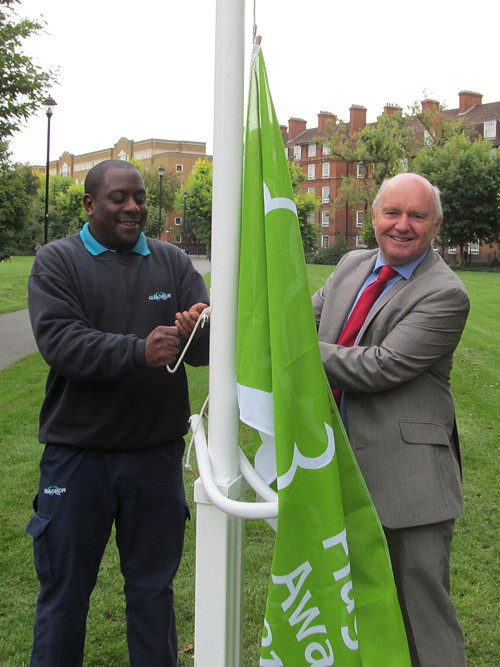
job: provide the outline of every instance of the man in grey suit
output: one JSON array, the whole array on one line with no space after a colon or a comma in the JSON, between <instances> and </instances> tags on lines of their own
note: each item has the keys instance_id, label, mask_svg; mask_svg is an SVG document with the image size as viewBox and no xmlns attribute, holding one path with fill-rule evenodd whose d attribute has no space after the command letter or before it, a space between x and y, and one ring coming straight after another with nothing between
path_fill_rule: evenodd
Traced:
<instances>
[{"instance_id":1,"label":"man in grey suit","mask_svg":"<svg viewBox=\"0 0 500 667\"><path fill-rule=\"evenodd\" d=\"M341 391L340 409L353 449L377 510L386 535L414 667L462 667L466 665L463 637L449 593L450 549L454 520L462 511L460 459L453 401L449 384L453 353L459 342L469 312L469 301L463 284L430 245L443 220L438 190L420 175L408 173L398 175L383 184L374 202L372 219L379 250L361 250L346 254L326 283L313 297L322 359L331 387ZM393 267L396 272L365 318L353 347L338 345L339 335L359 295L374 280L384 264Z\"/></svg>"}]
</instances>

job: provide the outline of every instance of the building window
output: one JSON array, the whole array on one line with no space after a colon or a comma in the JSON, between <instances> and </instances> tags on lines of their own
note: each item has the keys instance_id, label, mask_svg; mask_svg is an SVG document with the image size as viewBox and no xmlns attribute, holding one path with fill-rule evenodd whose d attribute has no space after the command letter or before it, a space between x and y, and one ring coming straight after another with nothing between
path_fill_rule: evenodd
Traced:
<instances>
[{"instance_id":1,"label":"building window","mask_svg":"<svg viewBox=\"0 0 500 667\"><path fill-rule=\"evenodd\" d=\"M363 236L356 236L356 241L355 241L357 249L358 248L366 248L366 246L362 237Z\"/></svg>"},{"instance_id":2,"label":"building window","mask_svg":"<svg viewBox=\"0 0 500 667\"><path fill-rule=\"evenodd\" d=\"M456 255L457 251L456 247L448 247L447 251L449 255Z\"/></svg>"},{"instance_id":3,"label":"building window","mask_svg":"<svg viewBox=\"0 0 500 667\"><path fill-rule=\"evenodd\" d=\"M69 167L67 163L64 163L61 168L61 176L65 177L69 176Z\"/></svg>"},{"instance_id":4,"label":"building window","mask_svg":"<svg viewBox=\"0 0 500 667\"><path fill-rule=\"evenodd\" d=\"M152 151L150 150L145 150L141 151L136 151L134 155L135 159L140 160L147 159L151 157L152 157Z\"/></svg>"},{"instance_id":5,"label":"building window","mask_svg":"<svg viewBox=\"0 0 500 667\"><path fill-rule=\"evenodd\" d=\"M490 121L484 122L484 138L496 138L496 121L494 120Z\"/></svg>"},{"instance_id":6,"label":"building window","mask_svg":"<svg viewBox=\"0 0 500 667\"><path fill-rule=\"evenodd\" d=\"M176 164L176 172L182 172L183 170L183 165L181 164Z\"/></svg>"},{"instance_id":7,"label":"building window","mask_svg":"<svg viewBox=\"0 0 500 667\"><path fill-rule=\"evenodd\" d=\"M307 193L310 194L315 195L315 189L314 187L310 187L307 189Z\"/></svg>"},{"instance_id":8,"label":"building window","mask_svg":"<svg viewBox=\"0 0 500 667\"><path fill-rule=\"evenodd\" d=\"M330 162L323 162L322 165L322 177L325 178L329 178L330 176Z\"/></svg>"},{"instance_id":9,"label":"building window","mask_svg":"<svg viewBox=\"0 0 500 667\"><path fill-rule=\"evenodd\" d=\"M182 218L180 217L175 217L175 225L180 226L182 223Z\"/></svg>"},{"instance_id":10,"label":"building window","mask_svg":"<svg viewBox=\"0 0 500 667\"><path fill-rule=\"evenodd\" d=\"M127 154L123 151L121 151L118 155L118 159L122 161L127 161Z\"/></svg>"},{"instance_id":11,"label":"building window","mask_svg":"<svg viewBox=\"0 0 500 667\"><path fill-rule=\"evenodd\" d=\"M181 235L179 234L175 234L174 237L174 242L176 243L180 243L181 241Z\"/></svg>"},{"instance_id":12,"label":"building window","mask_svg":"<svg viewBox=\"0 0 500 667\"><path fill-rule=\"evenodd\" d=\"M424 145L427 146L431 146L433 143L433 139L431 135L428 130L424 130Z\"/></svg>"},{"instance_id":13,"label":"building window","mask_svg":"<svg viewBox=\"0 0 500 667\"><path fill-rule=\"evenodd\" d=\"M315 178L315 164L309 164L308 167L308 180L314 180Z\"/></svg>"},{"instance_id":14,"label":"building window","mask_svg":"<svg viewBox=\"0 0 500 667\"><path fill-rule=\"evenodd\" d=\"M308 144L308 157L316 157L316 144L314 143L310 144Z\"/></svg>"},{"instance_id":15,"label":"building window","mask_svg":"<svg viewBox=\"0 0 500 667\"><path fill-rule=\"evenodd\" d=\"M357 173L356 171L357 178L363 178L364 176L364 163L362 162L358 162L357 165Z\"/></svg>"},{"instance_id":16,"label":"building window","mask_svg":"<svg viewBox=\"0 0 500 667\"><path fill-rule=\"evenodd\" d=\"M330 187L328 186L324 187L322 187L322 203L330 203Z\"/></svg>"},{"instance_id":17,"label":"building window","mask_svg":"<svg viewBox=\"0 0 500 667\"><path fill-rule=\"evenodd\" d=\"M362 211L356 211L356 227L362 227L363 225L364 212Z\"/></svg>"},{"instance_id":18,"label":"building window","mask_svg":"<svg viewBox=\"0 0 500 667\"><path fill-rule=\"evenodd\" d=\"M321 247L323 247L324 248L329 246L329 236L327 235L323 235L321 238Z\"/></svg>"},{"instance_id":19,"label":"building window","mask_svg":"<svg viewBox=\"0 0 500 667\"><path fill-rule=\"evenodd\" d=\"M329 155L330 155L330 149L328 145L324 144L322 148L322 153L324 156Z\"/></svg>"},{"instance_id":20,"label":"building window","mask_svg":"<svg viewBox=\"0 0 500 667\"><path fill-rule=\"evenodd\" d=\"M324 210L322 211L321 212L321 226L324 227L329 227L330 221L329 215L329 211L325 210Z\"/></svg>"},{"instance_id":21,"label":"building window","mask_svg":"<svg viewBox=\"0 0 500 667\"><path fill-rule=\"evenodd\" d=\"M293 149L294 153L294 160L299 161L301 160L301 146L297 145L296 147L295 145Z\"/></svg>"},{"instance_id":22,"label":"building window","mask_svg":"<svg viewBox=\"0 0 500 667\"><path fill-rule=\"evenodd\" d=\"M479 242L474 242L469 244L468 249L469 254L474 255L479 255L479 253L480 247Z\"/></svg>"}]
</instances>

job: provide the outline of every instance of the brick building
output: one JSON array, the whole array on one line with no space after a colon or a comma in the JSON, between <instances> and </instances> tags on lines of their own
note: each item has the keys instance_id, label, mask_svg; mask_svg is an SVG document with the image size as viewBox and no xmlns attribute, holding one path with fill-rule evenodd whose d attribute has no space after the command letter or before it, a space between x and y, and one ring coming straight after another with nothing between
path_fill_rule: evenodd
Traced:
<instances>
[{"instance_id":1,"label":"brick building","mask_svg":"<svg viewBox=\"0 0 500 667\"><path fill-rule=\"evenodd\" d=\"M281 126L287 159L297 161L307 178L301 185L303 192L310 192L320 199L321 205L314 218L321 230L321 247L333 245L341 233L349 247L365 247L360 233L364 222L364 209L361 205L357 209L346 206L337 210L333 205L344 176L365 179L366 171L363 163L349 163L332 158L323 142L331 136L339 122L333 113L323 111L318 114L318 127L308 129L306 121L299 118L290 118L287 126ZM451 120L461 118L479 135L490 140L493 148L497 150L500 143L500 102L482 104L482 94L462 90L459 94L459 108L442 111L443 115ZM344 125L351 136L366 127L367 108L353 104L350 108L349 121ZM488 262L499 255L498 248L471 244L468 250L471 261ZM408 121L417 143L421 145L425 142L427 132L416 116ZM432 100L425 100L421 102L422 112L439 111L439 102ZM445 260L452 262L457 252L456 247L445 250ZM389 114L401 111L400 107L388 103L383 110Z\"/></svg>"},{"instance_id":2,"label":"brick building","mask_svg":"<svg viewBox=\"0 0 500 667\"><path fill-rule=\"evenodd\" d=\"M77 183L83 183L88 172L93 166L107 159L116 159L128 161L132 158L140 162L148 169L156 169L162 165L166 172L175 172L179 175L182 182L188 177L198 159L212 157L206 155L206 143L194 141L155 139L154 138L136 141L122 137L111 147L77 155L65 151L59 158L50 162L50 175L69 176ZM183 212L174 212L166 218L166 232L162 235L162 239L176 243L192 252L205 253L204 247L191 243L183 244L180 231L183 220ZM39 166L35 170L45 174L45 167Z\"/></svg>"},{"instance_id":3,"label":"brick building","mask_svg":"<svg viewBox=\"0 0 500 667\"><path fill-rule=\"evenodd\" d=\"M128 161L133 158L139 161L147 168L157 168L161 165L168 171L174 171L180 174L189 174L198 158L206 158L206 143L202 142L155 139L148 139L136 141L122 137L111 147L77 155L65 151L59 158L50 162L50 175L70 176L77 183L82 183L90 169L97 164L108 159L118 159ZM45 167L38 167L39 170L45 172Z\"/></svg>"}]
</instances>

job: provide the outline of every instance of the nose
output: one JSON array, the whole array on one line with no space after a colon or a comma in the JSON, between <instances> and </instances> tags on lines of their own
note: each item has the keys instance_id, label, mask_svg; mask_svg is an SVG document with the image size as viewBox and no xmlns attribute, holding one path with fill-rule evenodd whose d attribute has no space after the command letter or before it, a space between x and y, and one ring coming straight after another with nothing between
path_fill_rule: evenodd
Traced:
<instances>
[{"instance_id":1,"label":"nose","mask_svg":"<svg viewBox=\"0 0 500 667\"><path fill-rule=\"evenodd\" d=\"M405 231L409 229L410 227L410 221L409 217L405 212L401 213L397 220L396 225L397 229L401 231Z\"/></svg>"},{"instance_id":2,"label":"nose","mask_svg":"<svg viewBox=\"0 0 500 667\"><path fill-rule=\"evenodd\" d=\"M128 211L132 211L137 212L140 210L137 202L134 196L132 195L131 195L126 198L124 206L124 209Z\"/></svg>"}]
</instances>

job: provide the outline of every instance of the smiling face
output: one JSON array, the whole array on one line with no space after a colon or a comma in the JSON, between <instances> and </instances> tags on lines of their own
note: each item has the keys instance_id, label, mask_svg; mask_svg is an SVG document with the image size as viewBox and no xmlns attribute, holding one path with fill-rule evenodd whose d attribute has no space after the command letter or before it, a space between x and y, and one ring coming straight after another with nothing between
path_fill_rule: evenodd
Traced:
<instances>
[{"instance_id":1,"label":"smiling face","mask_svg":"<svg viewBox=\"0 0 500 667\"><path fill-rule=\"evenodd\" d=\"M120 169L110 168L105 173L102 181L94 195L84 194L84 204L90 223L90 231L93 237L106 248L122 253L131 250L135 245L145 225L147 218L147 209L146 192L143 180L139 173L136 169Z\"/></svg>"},{"instance_id":2,"label":"smiling face","mask_svg":"<svg viewBox=\"0 0 500 667\"><path fill-rule=\"evenodd\" d=\"M430 183L420 176L408 173L394 177L385 187L376 203L376 208L372 210L373 229L384 261L391 266L397 266L420 257L430 247L432 240L438 231L442 221L442 217L436 218L436 201Z\"/></svg>"}]
</instances>

